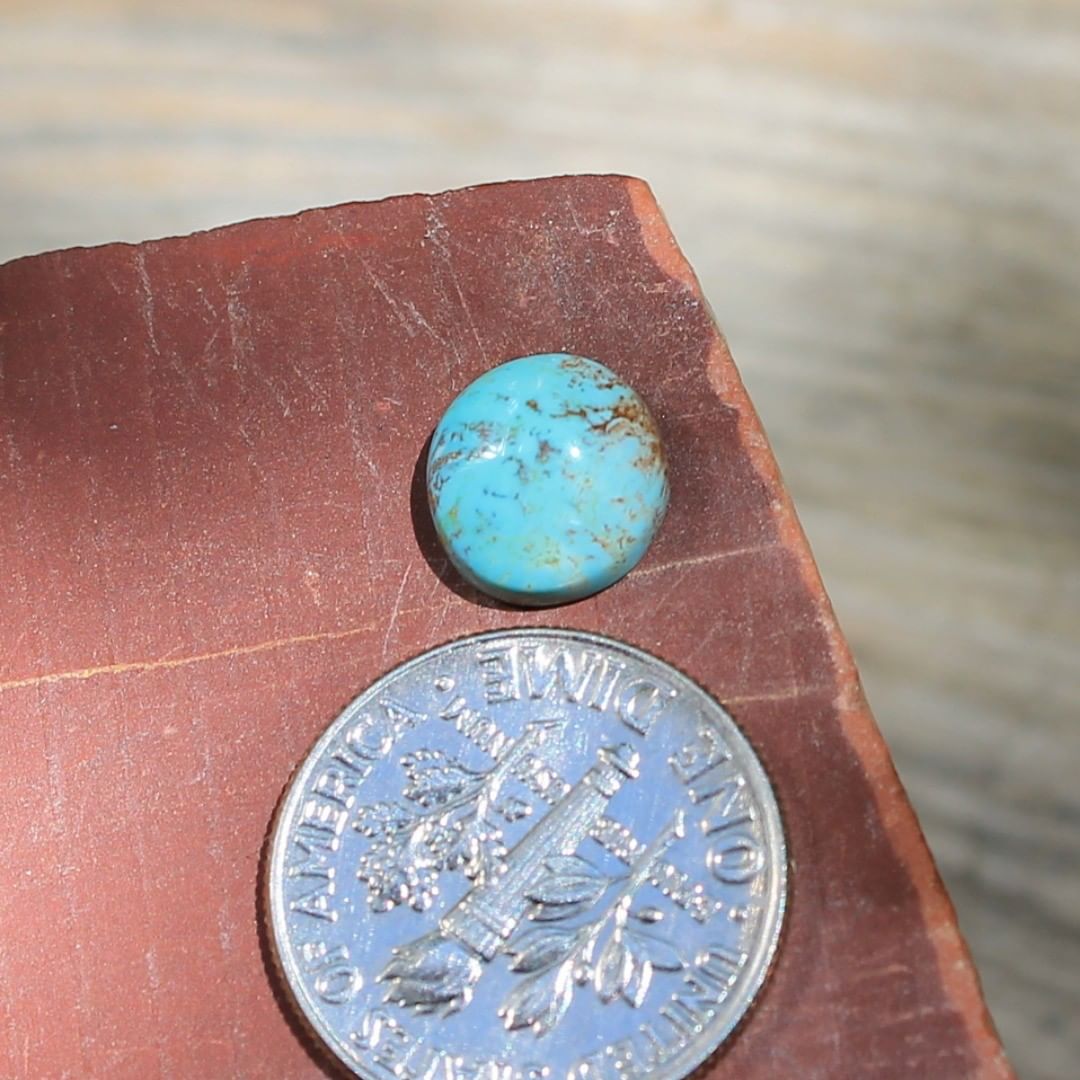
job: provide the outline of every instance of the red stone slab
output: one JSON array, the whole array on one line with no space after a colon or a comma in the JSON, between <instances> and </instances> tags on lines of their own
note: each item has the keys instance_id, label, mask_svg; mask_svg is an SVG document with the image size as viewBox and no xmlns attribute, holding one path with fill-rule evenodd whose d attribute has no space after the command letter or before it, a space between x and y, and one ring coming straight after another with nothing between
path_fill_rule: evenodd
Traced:
<instances>
[{"instance_id":1,"label":"red stone slab","mask_svg":"<svg viewBox=\"0 0 1080 1080\"><path fill-rule=\"evenodd\" d=\"M420 650L470 631L521 624L569 625L617 635L680 665L726 703L759 749L785 814L793 871L788 923L775 970L750 1020L708 1072L717 1079L1011 1077L950 906L876 727L760 426L696 282L644 184L623 178L584 176L344 206L147 244L67 251L14 261L0 271L0 763L7 781L0 841L0 1075L7 1077L318 1077L331 1071L299 1038L275 990L260 929L259 866L268 826L287 777L319 731L374 676ZM542 350L589 354L620 372L646 396L664 431L674 482L669 520L645 561L625 582L581 604L546 612L514 613L481 601L446 570L424 510L417 463L440 411L465 384L495 362Z\"/></svg>"}]
</instances>

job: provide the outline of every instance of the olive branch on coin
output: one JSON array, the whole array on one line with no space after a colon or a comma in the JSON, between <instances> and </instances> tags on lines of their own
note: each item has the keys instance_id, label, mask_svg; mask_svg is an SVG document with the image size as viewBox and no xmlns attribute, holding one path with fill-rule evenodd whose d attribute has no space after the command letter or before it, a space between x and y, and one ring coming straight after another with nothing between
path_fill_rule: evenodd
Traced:
<instances>
[{"instance_id":1,"label":"olive branch on coin","mask_svg":"<svg viewBox=\"0 0 1080 1080\"><path fill-rule=\"evenodd\" d=\"M508 1029L530 1029L539 1038L558 1025L572 1002L575 986L590 985L605 1005L620 997L634 1008L642 1006L650 987L654 971L678 972L687 965L676 946L650 928L663 921L663 913L655 907L633 908L634 897L653 872L655 863L675 840L684 834L681 812L641 854L628 875L610 878L579 854L555 855L544 860L545 873L525 894L534 905L529 917L538 924L517 934L507 947L511 970L526 975L507 995L498 1011ZM597 917L575 926L560 925L593 907L616 882L621 885ZM600 942L608 928L610 933L602 947Z\"/></svg>"},{"instance_id":2,"label":"olive branch on coin","mask_svg":"<svg viewBox=\"0 0 1080 1080\"><path fill-rule=\"evenodd\" d=\"M438 749L419 749L404 756L401 762L407 782L402 795L413 806L394 802L379 802L359 807L353 826L373 842L358 860L357 877L369 887L369 903L375 912L384 912L406 902L419 913L430 908L438 894L437 882L440 871L460 871L471 881L481 884L496 872L507 852L497 818L512 823L532 814L531 805L514 795L503 793L503 783L526 755L564 725L561 720L533 722L487 772L469 769L456 758Z\"/></svg>"},{"instance_id":3,"label":"olive branch on coin","mask_svg":"<svg viewBox=\"0 0 1080 1080\"><path fill-rule=\"evenodd\" d=\"M425 1013L441 1010L449 1014L468 1004L485 965L498 951L510 954L510 970L525 976L504 999L498 1012L508 1030L528 1029L541 1038L558 1025L570 1007L576 987L591 984L604 1004L619 998L638 1008L647 995L655 971L679 972L687 965L676 946L648 928L662 921L663 913L652 907L633 909L634 897L652 876L666 849L686 833L681 810L634 862L627 876L607 876L581 855L565 852L543 856L520 897L520 916L498 902L492 905L484 894L497 890L513 871L466 896L441 922L438 929L393 950L395 954L377 978L390 984L385 999ZM601 905L600 915L574 926L559 925ZM490 926L498 921L508 928L506 942ZM537 924L514 935L510 929L528 921ZM599 904L612 886L619 886L605 904Z\"/></svg>"}]
</instances>

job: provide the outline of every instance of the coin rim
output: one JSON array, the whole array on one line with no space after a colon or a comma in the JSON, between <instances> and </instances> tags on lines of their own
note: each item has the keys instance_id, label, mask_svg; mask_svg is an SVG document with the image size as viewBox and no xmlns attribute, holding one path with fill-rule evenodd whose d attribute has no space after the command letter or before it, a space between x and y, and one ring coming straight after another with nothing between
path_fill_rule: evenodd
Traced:
<instances>
[{"instance_id":1,"label":"coin rim","mask_svg":"<svg viewBox=\"0 0 1080 1080\"><path fill-rule=\"evenodd\" d=\"M765 932L756 939L744 970L751 974L740 982L740 990L722 1026L708 1025L675 1059L650 1074L658 1080L683 1080L717 1052L749 1015L773 967L782 933L787 909L788 858L783 819L772 783L750 739L716 696L675 665L647 651L601 633L570 628L546 627L514 627L484 631L456 638L420 652L385 672L352 699L315 741L291 776L272 823L266 890L269 902L271 951L289 994L307 1025L333 1057L362 1080L381 1080L381 1075L370 1071L350 1056L344 1040L323 1021L320 1007L310 999L291 949L283 890L284 864L296 809L306 792L308 781L327 746L360 708L386 686L432 658L496 638L519 637L566 639L609 648L647 664L660 664L715 705L731 725L741 745L733 748L753 780L763 805L762 826L773 872L763 905ZM711 1033L703 1048L699 1045L705 1032Z\"/></svg>"}]
</instances>

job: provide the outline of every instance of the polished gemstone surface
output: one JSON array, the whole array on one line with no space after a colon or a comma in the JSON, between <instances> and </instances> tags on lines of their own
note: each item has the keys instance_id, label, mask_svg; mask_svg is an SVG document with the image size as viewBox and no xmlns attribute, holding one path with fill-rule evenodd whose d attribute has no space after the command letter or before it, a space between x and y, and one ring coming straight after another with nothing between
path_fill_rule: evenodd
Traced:
<instances>
[{"instance_id":1,"label":"polished gemstone surface","mask_svg":"<svg viewBox=\"0 0 1080 1080\"><path fill-rule=\"evenodd\" d=\"M631 570L642 557L660 525L669 499L665 457L657 426L642 398L610 369L588 358L556 353L523 357L500 365L476 379L450 405L434 432L427 468L428 497L438 536L457 570L476 587L500 599L520 605L542 606L580 599L608 587Z\"/></svg>"}]
</instances>

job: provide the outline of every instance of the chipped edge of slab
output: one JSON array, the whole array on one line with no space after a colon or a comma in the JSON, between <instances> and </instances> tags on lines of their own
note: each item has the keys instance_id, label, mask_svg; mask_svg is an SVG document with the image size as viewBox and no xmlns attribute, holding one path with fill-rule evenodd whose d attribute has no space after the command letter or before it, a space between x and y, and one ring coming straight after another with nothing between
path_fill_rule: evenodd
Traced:
<instances>
[{"instance_id":1,"label":"chipped edge of slab","mask_svg":"<svg viewBox=\"0 0 1080 1080\"><path fill-rule=\"evenodd\" d=\"M935 955L944 992L961 1015L979 1062L980 1074L988 1080L1016 1080L984 999L970 951L960 932L954 908L930 852L913 807L907 797L883 737L870 711L849 645L842 634L806 536L761 423L732 358L728 345L690 264L680 248L649 186L642 180L627 177L627 191L647 251L660 270L689 290L709 310L716 335L706 362L708 382L721 402L736 413L738 434L754 468L769 493L781 544L790 552L813 599L818 619L826 634L834 668L837 673L834 704L844 735L868 776L889 843L912 880Z\"/></svg>"},{"instance_id":2,"label":"chipped edge of slab","mask_svg":"<svg viewBox=\"0 0 1080 1080\"><path fill-rule=\"evenodd\" d=\"M517 178L500 181L488 181L435 191L417 191L356 199L305 207L289 212L259 214L236 221L221 222L182 232L170 233L133 240L116 239L22 253L0 261L0 272L23 262L60 256L94 254L108 249L136 251L141 248L151 250L162 244L213 236L219 239L255 226L277 223L299 223L321 214L347 212L357 209L389 204L406 203L418 199L433 203L465 193L487 189L523 187L555 181L601 180L610 182L638 184L648 189L643 181L620 173L600 171ZM296 239L290 236L288 244Z\"/></svg>"}]
</instances>

